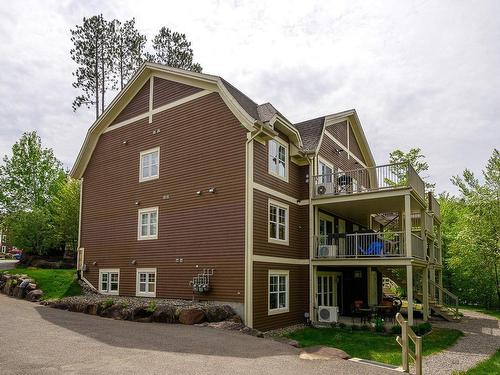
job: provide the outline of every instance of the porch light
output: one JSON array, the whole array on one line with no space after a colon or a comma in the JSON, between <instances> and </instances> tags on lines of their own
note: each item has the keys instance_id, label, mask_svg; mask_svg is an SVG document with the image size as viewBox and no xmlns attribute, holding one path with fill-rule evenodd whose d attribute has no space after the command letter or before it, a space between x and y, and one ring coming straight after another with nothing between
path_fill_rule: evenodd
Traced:
<instances>
[{"instance_id":1,"label":"porch light","mask_svg":"<svg viewBox=\"0 0 500 375\"><path fill-rule=\"evenodd\" d=\"M208 192L213 194L214 193L216 192L216 188L214 187L210 187L208 190Z\"/></svg>"},{"instance_id":2,"label":"porch light","mask_svg":"<svg viewBox=\"0 0 500 375\"><path fill-rule=\"evenodd\" d=\"M198 191L197 190L196 195L201 196L202 195L202 191Z\"/></svg>"}]
</instances>

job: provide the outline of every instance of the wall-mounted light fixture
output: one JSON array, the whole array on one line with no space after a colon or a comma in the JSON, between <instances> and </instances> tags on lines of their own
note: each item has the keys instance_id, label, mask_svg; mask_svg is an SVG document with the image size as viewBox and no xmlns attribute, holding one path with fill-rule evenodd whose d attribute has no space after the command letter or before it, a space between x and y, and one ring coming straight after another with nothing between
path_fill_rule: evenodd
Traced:
<instances>
[{"instance_id":1,"label":"wall-mounted light fixture","mask_svg":"<svg viewBox=\"0 0 500 375\"><path fill-rule=\"evenodd\" d=\"M137 259L136 261L135 259L131 261L132 266L133 265L136 265L137 263Z\"/></svg>"},{"instance_id":2,"label":"wall-mounted light fixture","mask_svg":"<svg viewBox=\"0 0 500 375\"><path fill-rule=\"evenodd\" d=\"M202 191L198 191L197 190L196 195L201 196L202 195Z\"/></svg>"},{"instance_id":3,"label":"wall-mounted light fixture","mask_svg":"<svg viewBox=\"0 0 500 375\"><path fill-rule=\"evenodd\" d=\"M137 206L140 205L140 201L135 201L135 205Z\"/></svg>"},{"instance_id":4,"label":"wall-mounted light fixture","mask_svg":"<svg viewBox=\"0 0 500 375\"><path fill-rule=\"evenodd\" d=\"M97 266L97 262L95 260L92 264L93 266Z\"/></svg>"},{"instance_id":5,"label":"wall-mounted light fixture","mask_svg":"<svg viewBox=\"0 0 500 375\"><path fill-rule=\"evenodd\" d=\"M216 188L214 187L210 187L209 189L208 187L208 192L214 194L216 192Z\"/></svg>"},{"instance_id":6,"label":"wall-mounted light fixture","mask_svg":"<svg viewBox=\"0 0 500 375\"><path fill-rule=\"evenodd\" d=\"M165 200L171 199L170 198L169 194L166 194L165 196L164 194L162 198Z\"/></svg>"},{"instance_id":7,"label":"wall-mounted light fixture","mask_svg":"<svg viewBox=\"0 0 500 375\"><path fill-rule=\"evenodd\" d=\"M128 141L126 140L125 140L121 143L124 145L128 145Z\"/></svg>"}]
</instances>

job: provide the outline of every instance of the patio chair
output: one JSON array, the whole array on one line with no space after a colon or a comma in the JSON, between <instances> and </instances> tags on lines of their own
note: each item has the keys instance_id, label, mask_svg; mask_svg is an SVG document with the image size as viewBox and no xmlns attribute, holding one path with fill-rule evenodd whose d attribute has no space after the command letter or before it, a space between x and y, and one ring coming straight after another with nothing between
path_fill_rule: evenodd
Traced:
<instances>
[{"instance_id":1,"label":"patio chair","mask_svg":"<svg viewBox=\"0 0 500 375\"><path fill-rule=\"evenodd\" d=\"M358 247L358 250L361 255L377 255L382 256L384 253L384 242L380 240L376 240L376 241L371 242L368 247L369 248L363 249L362 247Z\"/></svg>"}]
</instances>

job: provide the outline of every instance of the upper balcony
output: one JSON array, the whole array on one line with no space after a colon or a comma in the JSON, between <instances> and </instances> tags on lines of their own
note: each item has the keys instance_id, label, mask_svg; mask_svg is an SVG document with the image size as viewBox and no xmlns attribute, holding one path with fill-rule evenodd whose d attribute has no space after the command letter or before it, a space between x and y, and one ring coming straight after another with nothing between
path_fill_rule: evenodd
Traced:
<instances>
[{"instance_id":1,"label":"upper balcony","mask_svg":"<svg viewBox=\"0 0 500 375\"><path fill-rule=\"evenodd\" d=\"M436 198L434 196L432 192L428 192L428 210L433 213L434 217L438 222L441 222L441 218L440 205Z\"/></svg>"},{"instance_id":2,"label":"upper balcony","mask_svg":"<svg viewBox=\"0 0 500 375\"><path fill-rule=\"evenodd\" d=\"M388 191L403 188L411 188L418 196L423 201L425 201L425 185L423 181L414 169L409 163L396 163L385 165L346 171L339 171L329 174L313 176L314 191L313 192L313 198L317 198L341 196L379 191Z\"/></svg>"}]
</instances>

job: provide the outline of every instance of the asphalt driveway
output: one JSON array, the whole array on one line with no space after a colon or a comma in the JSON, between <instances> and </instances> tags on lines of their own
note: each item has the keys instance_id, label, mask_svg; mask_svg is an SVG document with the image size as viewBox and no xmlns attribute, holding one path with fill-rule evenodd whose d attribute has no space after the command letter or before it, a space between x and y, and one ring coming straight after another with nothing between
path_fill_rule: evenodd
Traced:
<instances>
[{"instance_id":1,"label":"asphalt driveway","mask_svg":"<svg viewBox=\"0 0 500 375\"><path fill-rule=\"evenodd\" d=\"M54 309L0 295L0 371L3 375L12 374L107 374L114 373L125 374L241 374L394 374L394 372L350 361L337 360L331 361L306 361L298 358L298 349L273 341L210 328L176 325L120 321Z\"/></svg>"},{"instance_id":2,"label":"asphalt driveway","mask_svg":"<svg viewBox=\"0 0 500 375\"><path fill-rule=\"evenodd\" d=\"M7 270L15 268L15 267L18 262L17 260L7 260L1 259L0 262L0 271L5 270Z\"/></svg>"}]
</instances>

